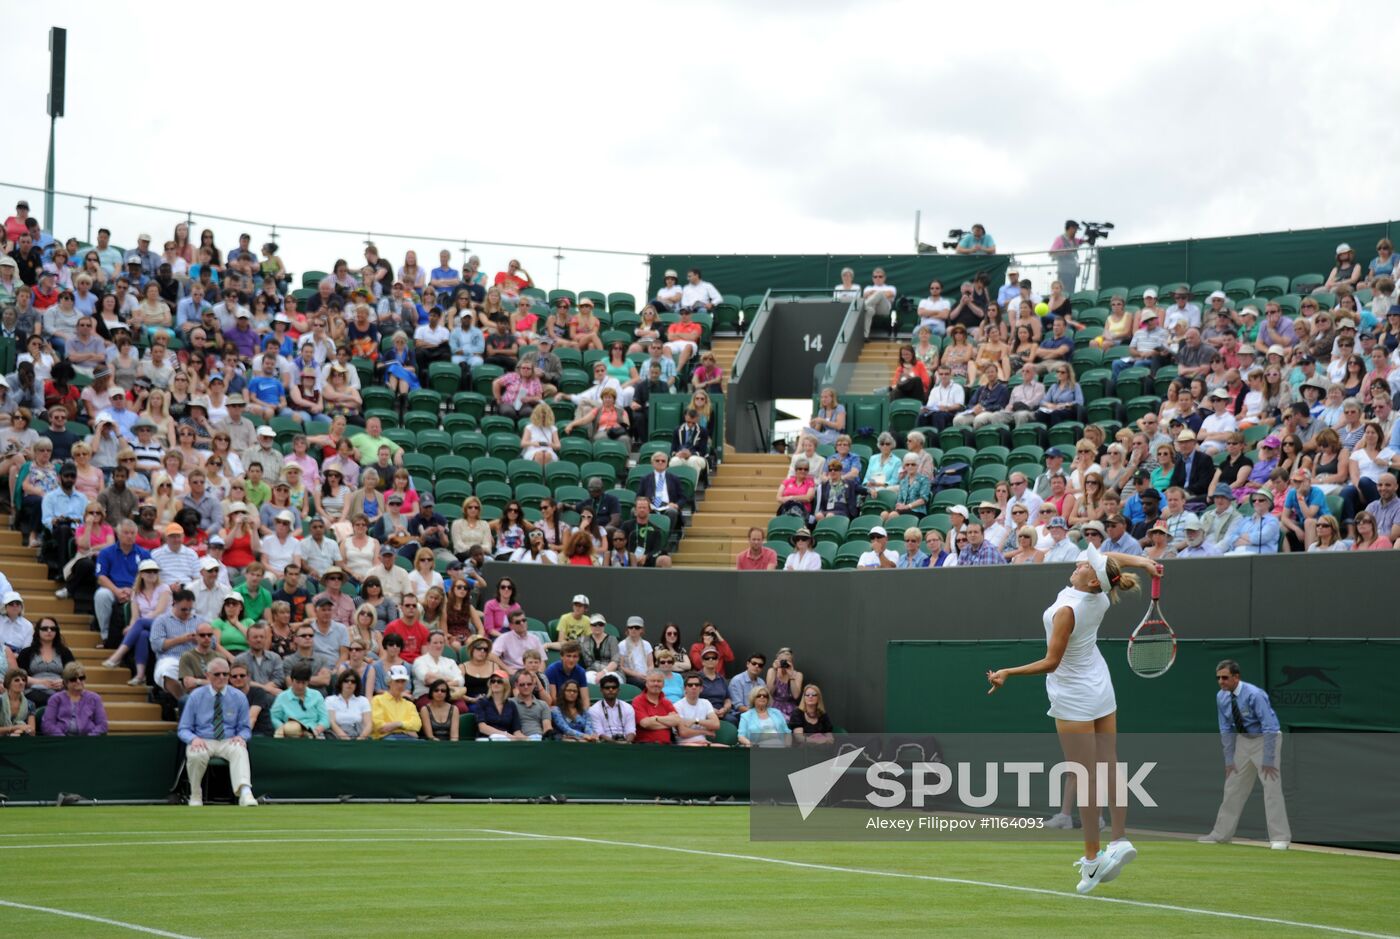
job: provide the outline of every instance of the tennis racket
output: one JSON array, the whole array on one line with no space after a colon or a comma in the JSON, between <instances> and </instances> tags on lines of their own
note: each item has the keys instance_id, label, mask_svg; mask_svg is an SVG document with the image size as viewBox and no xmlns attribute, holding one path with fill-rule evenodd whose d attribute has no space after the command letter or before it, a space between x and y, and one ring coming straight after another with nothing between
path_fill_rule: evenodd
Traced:
<instances>
[{"instance_id":1,"label":"tennis racket","mask_svg":"<svg viewBox=\"0 0 1400 939\"><path fill-rule=\"evenodd\" d=\"M1130 669L1140 677L1153 678L1162 676L1170 669L1175 660L1177 645L1175 634L1163 617L1160 606L1160 577L1153 576L1152 580L1151 601L1145 616L1129 638L1127 656Z\"/></svg>"}]
</instances>

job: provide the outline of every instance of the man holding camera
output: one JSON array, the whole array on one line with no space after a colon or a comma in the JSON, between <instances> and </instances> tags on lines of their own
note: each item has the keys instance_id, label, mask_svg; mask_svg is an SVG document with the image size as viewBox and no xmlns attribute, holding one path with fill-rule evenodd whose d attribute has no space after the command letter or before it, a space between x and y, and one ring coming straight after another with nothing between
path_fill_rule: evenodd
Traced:
<instances>
[{"instance_id":1,"label":"man holding camera","mask_svg":"<svg viewBox=\"0 0 1400 939\"><path fill-rule=\"evenodd\" d=\"M1075 220L1067 220L1064 225L1064 232L1051 242L1050 253L1056 259L1058 279L1066 295L1075 292L1079 272L1078 253L1079 245L1084 244L1084 239L1078 237L1079 225Z\"/></svg>"}]
</instances>

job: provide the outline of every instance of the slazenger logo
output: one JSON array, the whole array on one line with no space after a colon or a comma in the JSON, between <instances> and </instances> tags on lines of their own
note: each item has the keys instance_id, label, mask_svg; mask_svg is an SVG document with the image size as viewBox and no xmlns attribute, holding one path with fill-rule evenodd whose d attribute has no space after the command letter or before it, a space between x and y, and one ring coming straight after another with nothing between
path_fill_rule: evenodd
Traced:
<instances>
[{"instance_id":1,"label":"slazenger logo","mask_svg":"<svg viewBox=\"0 0 1400 939\"><path fill-rule=\"evenodd\" d=\"M7 793L15 793L27 791L29 781L27 772L23 767L0 755L0 792Z\"/></svg>"},{"instance_id":2,"label":"slazenger logo","mask_svg":"<svg viewBox=\"0 0 1400 939\"><path fill-rule=\"evenodd\" d=\"M1090 780L1089 770L1081 765L1064 761L1048 766L1040 762L983 763L979 792L972 791L977 778L972 763L960 762L954 767L941 762L916 762L907 767L893 762L877 762L868 767L864 776L871 789L864 798L875 808L924 807L927 800L952 793L965 808L983 809L998 803L1002 776L1014 777L1015 805L1019 808L1059 804L1066 778L1074 777L1080 793L1087 793ZM787 775L802 819L806 820L865 749L860 748ZM1113 804L1128 805L1131 799L1144 808L1158 806L1144 785L1157 762L1146 762L1134 769L1126 763L1118 762ZM1096 763L1094 773L1099 805L1108 804L1109 763ZM1045 777L1045 802L1032 800L1032 777Z\"/></svg>"},{"instance_id":3,"label":"slazenger logo","mask_svg":"<svg viewBox=\"0 0 1400 939\"><path fill-rule=\"evenodd\" d=\"M1340 708L1343 702L1343 694L1340 684L1327 673L1340 670L1336 667L1315 665L1299 666L1284 665L1281 670L1285 680L1275 686L1271 695L1275 705L1285 707L1309 707L1326 710ZM1307 683L1301 688L1290 688L1301 682ZM1331 689L1314 687L1319 683L1326 685Z\"/></svg>"}]
</instances>

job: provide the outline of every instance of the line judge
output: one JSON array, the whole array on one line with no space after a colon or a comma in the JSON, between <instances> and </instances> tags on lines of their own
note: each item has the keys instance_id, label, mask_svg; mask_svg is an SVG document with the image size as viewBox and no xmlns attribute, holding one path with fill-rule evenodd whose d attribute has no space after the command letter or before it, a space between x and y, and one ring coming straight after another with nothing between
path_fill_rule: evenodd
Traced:
<instances>
[{"instance_id":1,"label":"line judge","mask_svg":"<svg viewBox=\"0 0 1400 939\"><path fill-rule=\"evenodd\" d=\"M1212 831L1198 839L1202 843L1228 843L1234 835L1243 809L1253 788L1256 774L1263 786L1266 819L1271 849L1286 850L1291 840L1279 769L1282 741L1279 722L1265 690L1241 680L1239 662L1226 658L1215 669L1218 684L1217 713L1225 765L1224 796Z\"/></svg>"}]
</instances>

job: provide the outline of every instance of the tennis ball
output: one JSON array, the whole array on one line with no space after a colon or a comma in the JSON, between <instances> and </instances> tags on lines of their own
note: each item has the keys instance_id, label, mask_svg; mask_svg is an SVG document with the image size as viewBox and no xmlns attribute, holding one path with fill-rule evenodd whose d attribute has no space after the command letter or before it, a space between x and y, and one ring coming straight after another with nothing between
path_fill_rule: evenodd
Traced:
<instances>
[{"instance_id":1,"label":"tennis ball","mask_svg":"<svg viewBox=\"0 0 1400 939\"><path fill-rule=\"evenodd\" d=\"M1049 311L1048 303L1040 302L1035 305L1034 309L1037 316L1045 316Z\"/></svg>"}]
</instances>

